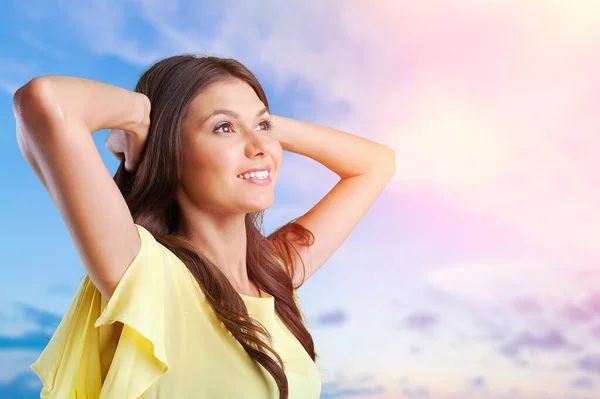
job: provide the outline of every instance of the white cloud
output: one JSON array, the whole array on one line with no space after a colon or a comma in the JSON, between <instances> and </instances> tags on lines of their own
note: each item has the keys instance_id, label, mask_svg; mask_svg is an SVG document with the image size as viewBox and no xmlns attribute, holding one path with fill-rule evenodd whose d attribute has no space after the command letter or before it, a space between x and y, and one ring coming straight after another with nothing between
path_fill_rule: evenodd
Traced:
<instances>
[{"instance_id":1,"label":"white cloud","mask_svg":"<svg viewBox=\"0 0 600 399\"><path fill-rule=\"evenodd\" d=\"M600 285L600 275L594 268L581 266L569 268L548 266L535 261L527 262L515 260L510 260L503 262L466 262L462 264L444 265L424 273L422 281L426 284L459 298L468 300L482 306L501 304L506 305L512 303L517 297L530 296L542 302L544 307L561 307L565 302L582 300Z\"/></svg>"},{"instance_id":2,"label":"white cloud","mask_svg":"<svg viewBox=\"0 0 600 399\"><path fill-rule=\"evenodd\" d=\"M12 351L0 351L0 383L10 381L23 372L29 370L29 365L33 363L37 359L38 355L36 352L29 351L10 350Z\"/></svg>"}]
</instances>

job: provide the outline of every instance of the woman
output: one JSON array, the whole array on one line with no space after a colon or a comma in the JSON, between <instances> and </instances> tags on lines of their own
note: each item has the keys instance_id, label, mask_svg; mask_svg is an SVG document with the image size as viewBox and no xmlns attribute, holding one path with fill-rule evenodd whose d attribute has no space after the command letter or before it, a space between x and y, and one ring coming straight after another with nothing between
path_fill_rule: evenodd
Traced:
<instances>
[{"instance_id":1,"label":"woman","mask_svg":"<svg viewBox=\"0 0 600 399\"><path fill-rule=\"evenodd\" d=\"M63 319L42 354L31 367L43 381L42 398L319 398L321 386L313 340L300 310L296 291L335 252L381 193L394 173L394 153L388 147L336 130L271 114L265 93L253 74L236 60L206 56L182 55L161 60L144 73L133 91L90 80L63 76L40 76L16 91L14 102L19 148L55 203L67 225L87 272ZM307 213L265 237L261 232L262 213L274 203L274 187L281 167L282 149L308 156L334 171L342 180ZM122 161L112 181L90 134L104 128L111 130L105 145Z\"/></svg>"}]
</instances>

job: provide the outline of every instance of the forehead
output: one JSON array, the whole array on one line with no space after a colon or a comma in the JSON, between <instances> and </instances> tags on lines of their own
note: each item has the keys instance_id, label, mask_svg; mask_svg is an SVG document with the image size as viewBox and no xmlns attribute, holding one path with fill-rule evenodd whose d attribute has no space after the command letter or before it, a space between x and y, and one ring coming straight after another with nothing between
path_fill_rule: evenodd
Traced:
<instances>
[{"instance_id":1,"label":"forehead","mask_svg":"<svg viewBox=\"0 0 600 399\"><path fill-rule=\"evenodd\" d=\"M237 112L243 116L250 115L254 115L256 111L264 106L251 86L244 82L238 79L230 79L213 83L208 86L192 100L191 109L194 115L198 118L202 120L216 109L229 109Z\"/></svg>"}]
</instances>

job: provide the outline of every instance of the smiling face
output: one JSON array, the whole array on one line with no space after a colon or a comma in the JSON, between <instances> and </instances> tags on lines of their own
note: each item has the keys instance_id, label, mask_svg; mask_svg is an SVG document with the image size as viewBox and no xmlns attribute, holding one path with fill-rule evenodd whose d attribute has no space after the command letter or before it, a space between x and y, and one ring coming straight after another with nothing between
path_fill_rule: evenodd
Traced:
<instances>
[{"instance_id":1,"label":"smiling face","mask_svg":"<svg viewBox=\"0 0 600 399\"><path fill-rule=\"evenodd\" d=\"M189 110L182 126L183 166L180 188L186 197L198 207L222 213L232 214L256 212L269 208L274 203L274 188L282 158L282 147L270 129L270 114L251 86L237 78L211 84L192 100ZM271 182L267 184L257 184L238 177L243 171L264 165L272 166L269 175Z\"/></svg>"}]
</instances>

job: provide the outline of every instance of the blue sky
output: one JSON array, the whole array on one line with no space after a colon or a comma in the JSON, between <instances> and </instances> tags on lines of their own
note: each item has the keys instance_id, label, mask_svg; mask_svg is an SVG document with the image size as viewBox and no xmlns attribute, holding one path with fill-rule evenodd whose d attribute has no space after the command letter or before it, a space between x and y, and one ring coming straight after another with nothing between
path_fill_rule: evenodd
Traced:
<instances>
[{"instance_id":1,"label":"blue sky","mask_svg":"<svg viewBox=\"0 0 600 399\"><path fill-rule=\"evenodd\" d=\"M52 1L9 1L0 5L0 160L2 181L0 246L4 254L0 266L0 398L39 398L40 382L29 369L58 324L85 272L61 216L17 147L11 101L14 91L35 76L51 74L82 76L132 89L140 74L154 62L171 55L192 52L238 58L256 74L266 90L273 113L329 125L393 147L397 154L397 175L345 243L300 290L301 303L321 357L318 364L323 380L323 398L545 399L551 398L586 399L600 396L600 285L597 204L597 175L592 167L598 147L584 135L588 126L597 126L591 93L569 91L571 87L600 87L600 79L588 56L598 43L600 20L581 0L565 10L554 4L508 2L478 9L465 1L391 2L372 3L367 10L359 1L222 2L218 6L180 0L166 4L149 1ZM265 212L265 234L307 211L336 183L338 177L314 161L285 152L274 206ZM92 135L111 175L118 163L104 146L107 130ZM559 69L532 67L556 56L565 61ZM569 39L554 46L559 37Z\"/></svg>"}]
</instances>

